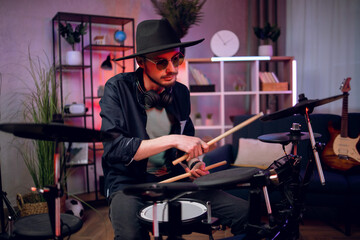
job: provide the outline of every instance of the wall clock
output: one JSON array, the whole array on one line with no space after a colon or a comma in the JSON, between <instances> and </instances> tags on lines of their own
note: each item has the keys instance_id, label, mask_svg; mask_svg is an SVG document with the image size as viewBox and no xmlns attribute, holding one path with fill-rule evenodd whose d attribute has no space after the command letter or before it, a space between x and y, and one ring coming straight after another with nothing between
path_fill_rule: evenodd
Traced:
<instances>
[{"instance_id":1,"label":"wall clock","mask_svg":"<svg viewBox=\"0 0 360 240\"><path fill-rule=\"evenodd\" d=\"M210 46L212 51L215 56L222 57L227 57L234 56L237 52L238 51L240 46L240 42L237 36L232 31L226 30L220 30L213 35L211 39Z\"/></svg>"}]
</instances>

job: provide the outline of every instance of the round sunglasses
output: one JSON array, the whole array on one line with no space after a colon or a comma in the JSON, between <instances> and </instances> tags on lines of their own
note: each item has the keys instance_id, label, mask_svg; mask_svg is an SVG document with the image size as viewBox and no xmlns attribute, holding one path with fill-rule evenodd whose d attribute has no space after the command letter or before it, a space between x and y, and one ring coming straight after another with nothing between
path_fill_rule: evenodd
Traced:
<instances>
[{"instance_id":1,"label":"round sunglasses","mask_svg":"<svg viewBox=\"0 0 360 240\"><path fill-rule=\"evenodd\" d=\"M156 66L158 70L162 70L166 69L169 63L169 60L165 59L162 59L155 61L145 57L145 59L152 63L156 64ZM174 55L171 59L171 61L174 67L177 67L182 64L184 60L184 56L183 54L179 52L178 54Z\"/></svg>"}]
</instances>

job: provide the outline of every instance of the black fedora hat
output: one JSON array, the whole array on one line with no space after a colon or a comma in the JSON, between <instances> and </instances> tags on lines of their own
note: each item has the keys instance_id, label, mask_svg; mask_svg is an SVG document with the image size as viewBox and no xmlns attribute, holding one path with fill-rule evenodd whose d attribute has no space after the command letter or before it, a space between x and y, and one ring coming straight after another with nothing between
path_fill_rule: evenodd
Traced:
<instances>
[{"instance_id":1,"label":"black fedora hat","mask_svg":"<svg viewBox=\"0 0 360 240\"><path fill-rule=\"evenodd\" d=\"M195 45L203 41L205 39L201 39L196 41L185 42L181 42L173 28L171 26L167 19L164 18L160 20L146 20L138 24L137 28L136 37L136 53L131 55L115 59L113 60L116 61L132 58L138 56L145 55L151 53L170 49L178 47L187 47Z\"/></svg>"}]
</instances>

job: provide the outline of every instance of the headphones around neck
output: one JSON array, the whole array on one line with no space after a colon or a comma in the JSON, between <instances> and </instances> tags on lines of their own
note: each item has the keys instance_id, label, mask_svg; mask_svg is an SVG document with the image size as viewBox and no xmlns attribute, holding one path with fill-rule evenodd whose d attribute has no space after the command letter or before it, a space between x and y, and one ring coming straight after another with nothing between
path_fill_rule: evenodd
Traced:
<instances>
[{"instance_id":1,"label":"headphones around neck","mask_svg":"<svg viewBox=\"0 0 360 240\"><path fill-rule=\"evenodd\" d=\"M142 87L138 80L136 84L141 96L138 96L138 99L139 103L143 106L145 110L155 107L155 108L160 109L167 107L172 101L173 100L172 93L172 88L166 89L162 92L159 94L153 90L145 91Z\"/></svg>"}]
</instances>

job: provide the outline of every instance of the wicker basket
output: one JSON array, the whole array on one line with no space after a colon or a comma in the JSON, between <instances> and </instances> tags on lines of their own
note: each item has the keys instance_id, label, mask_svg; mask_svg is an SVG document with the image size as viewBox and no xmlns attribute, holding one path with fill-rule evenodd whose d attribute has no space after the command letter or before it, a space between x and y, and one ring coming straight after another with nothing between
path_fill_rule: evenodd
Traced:
<instances>
[{"instance_id":1,"label":"wicker basket","mask_svg":"<svg viewBox=\"0 0 360 240\"><path fill-rule=\"evenodd\" d=\"M40 198L38 194L32 193L28 193L30 194L25 194L24 197L20 194L17 194L17 205L20 211L22 217L37 214L48 213L48 207L46 202L40 202Z\"/></svg>"}]
</instances>

